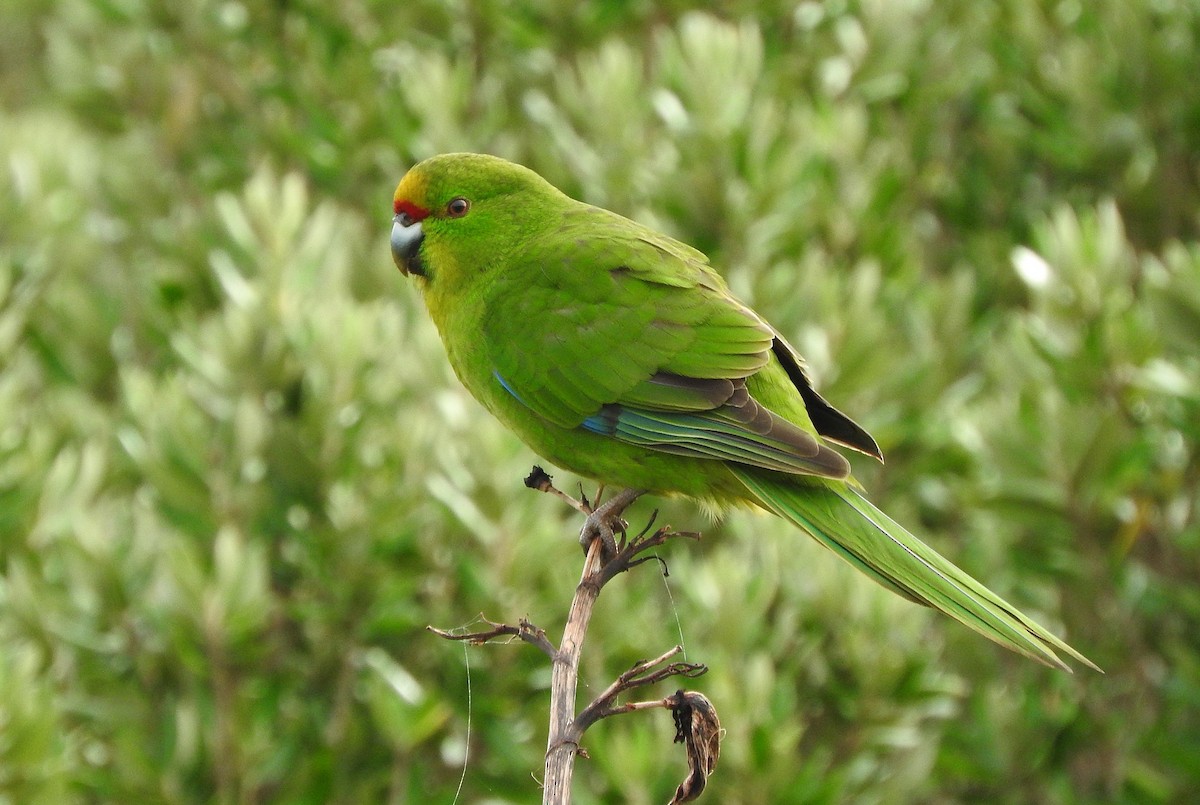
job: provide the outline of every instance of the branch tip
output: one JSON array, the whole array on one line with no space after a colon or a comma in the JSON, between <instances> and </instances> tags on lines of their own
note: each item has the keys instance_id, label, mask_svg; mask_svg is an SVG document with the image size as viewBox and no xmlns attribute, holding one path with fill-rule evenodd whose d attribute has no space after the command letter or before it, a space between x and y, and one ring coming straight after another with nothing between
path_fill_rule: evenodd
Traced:
<instances>
[{"instance_id":1,"label":"branch tip","mask_svg":"<svg viewBox=\"0 0 1200 805\"><path fill-rule=\"evenodd\" d=\"M524 478L524 483L527 488L533 489L539 491L545 491L552 486L552 477L539 465L534 465L529 474Z\"/></svg>"}]
</instances>

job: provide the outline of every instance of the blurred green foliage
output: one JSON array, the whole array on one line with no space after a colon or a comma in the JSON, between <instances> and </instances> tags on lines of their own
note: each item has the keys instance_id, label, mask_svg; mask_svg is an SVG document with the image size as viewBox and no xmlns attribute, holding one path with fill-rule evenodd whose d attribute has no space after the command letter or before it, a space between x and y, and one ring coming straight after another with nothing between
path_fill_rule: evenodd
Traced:
<instances>
[{"instance_id":1,"label":"blurred green foliage","mask_svg":"<svg viewBox=\"0 0 1200 805\"><path fill-rule=\"evenodd\" d=\"M681 2L206 2L40 0L0 10L0 802L451 802L467 754L463 803L531 802L542 761L549 671L540 653L515 645L462 650L422 631L488 616L560 629L579 564L572 517L519 483L534 457L479 410L451 377L435 334L386 254L391 190L409 163L437 151L488 150L526 163L572 194L648 222L708 251L741 295L776 323L810 359L824 392L877 434L890 462L858 469L877 503L1065 636L1109 672L1065 675L1026 662L873 586L776 521L744 512L707 528L703 544L672 546L666 583L649 566L605 590L584 657L584 695L682 636L729 733L705 802L1181 802L1200 796L1200 463L1200 5L1193 0L1142 2L731 2L704 14ZM576 781L577 802L664 802L685 770L668 718L615 718L592 729ZM677 526L709 526L691 505L665 503Z\"/></svg>"}]
</instances>

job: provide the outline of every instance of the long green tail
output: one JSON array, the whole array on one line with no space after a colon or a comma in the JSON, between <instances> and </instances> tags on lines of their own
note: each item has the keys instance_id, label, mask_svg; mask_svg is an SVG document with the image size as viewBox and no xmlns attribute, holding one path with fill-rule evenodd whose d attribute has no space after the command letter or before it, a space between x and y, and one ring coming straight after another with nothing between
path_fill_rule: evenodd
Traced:
<instances>
[{"instance_id":1,"label":"long green tail","mask_svg":"<svg viewBox=\"0 0 1200 805\"><path fill-rule=\"evenodd\" d=\"M729 468L767 509L798 526L847 561L884 586L912 600L936 608L997 643L1048 665L1072 671L1058 656L1056 649L1100 672L1094 663L930 548L848 486L833 487L798 483L790 478L732 464Z\"/></svg>"}]
</instances>

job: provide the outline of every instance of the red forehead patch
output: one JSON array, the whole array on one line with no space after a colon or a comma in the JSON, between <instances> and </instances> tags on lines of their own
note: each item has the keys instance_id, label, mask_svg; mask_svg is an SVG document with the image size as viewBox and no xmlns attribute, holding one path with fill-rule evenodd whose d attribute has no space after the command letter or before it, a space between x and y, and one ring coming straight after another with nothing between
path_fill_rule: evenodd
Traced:
<instances>
[{"instance_id":1,"label":"red forehead patch","mask_svg":"<svg viewBox=\"0 0 1200 805\"><path fill-rule=\"evenodd\" d=\"M429 216L430 211L409 201L398 199L394 201L394 213L398 215L404 213L414 221L420 221Z\"/></svg>"}]
</instances>

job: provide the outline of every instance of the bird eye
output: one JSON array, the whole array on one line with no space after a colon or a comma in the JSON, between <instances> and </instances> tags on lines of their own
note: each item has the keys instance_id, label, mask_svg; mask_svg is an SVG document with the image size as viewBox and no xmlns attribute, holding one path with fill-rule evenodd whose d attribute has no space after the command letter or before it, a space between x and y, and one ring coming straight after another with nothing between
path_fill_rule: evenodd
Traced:
<instances>
[{"instance_id":1,"label":"bird eye","mask_svg":"<svg viewBox=\"0 0 1200 805\"><path fill-rule=\"evenodd\" d=\"M469 200L463 197L456 197L447 204L446 210L448 215L453 218L459 218L465 216L470 208L470 204Z\"/></svg>"}]
</instances>

